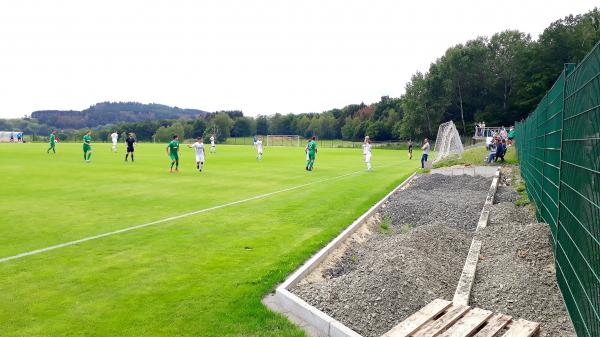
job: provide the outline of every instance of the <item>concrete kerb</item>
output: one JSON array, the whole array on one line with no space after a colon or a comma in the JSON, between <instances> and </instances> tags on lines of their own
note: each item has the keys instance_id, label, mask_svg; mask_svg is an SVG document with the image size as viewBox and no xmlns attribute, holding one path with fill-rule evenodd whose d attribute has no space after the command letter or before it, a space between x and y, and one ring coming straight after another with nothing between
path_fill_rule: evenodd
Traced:
<instances>
[{"instance_id":1,"label":"concrete kerb","mask_svg":"<svg viewBox=\"0 0 600 337\"><path fill-rule=\"evenodd\" d=\"M481 229L486 227L489 219L489 207L493 204L499 181L500 175L500 168L498 167L495 173L489 190L478 222L477 231Z\"/></svg>"},{"instance_id":2,"label":"concrete kerb","mask_svg":"<svg viewBox=\"0 0 600 337\"><path fill-rule=\"evenodd\" d=\"M464 167L446 167L433 169L429 172L432 174L440 174L452 176L468 175L469 176L477 176L492 177L496 172L498 168L497 166L472 166Z\"/></svg>"},{"instance_id":3,"label":"concrete kerb","mask_svg":"<svg viewBox=\"0 0 600 337\"><path fill-rule=\"evenodd\" d=\"M311 272L326 258L349 237L388 200L390 196L400 189L414 178L417 172L415 172L357 219L333 240L312 257L293 273L281 284L276 289L274 298L285 310L280 312L285 315L288 312L304 320L306 324L315 329L324 336L331 337L360 337L362 336L340 322L306 302L289 291L288 289L298 283L300 280ZM271 307L272 310L278 311L278 308Z\"/></svg>"},{"instance_id":4,"label":"concrete kerb","mask_svg":"<svg viewBox=\"0 0 600 337\"><path fill-rule=\"evenodd\" d=\"M457 286L453 300L453 305L468 305L470 294L475 277L477 263L478 261L481 248L481 242L476 235L478 231L486 227L488 222L490 213L489 208L493 204L499 181L500 175L500 168L497 167L483 207L480 216L474 237L473 238L466 261Z\"/></svg>"}]
</instances>

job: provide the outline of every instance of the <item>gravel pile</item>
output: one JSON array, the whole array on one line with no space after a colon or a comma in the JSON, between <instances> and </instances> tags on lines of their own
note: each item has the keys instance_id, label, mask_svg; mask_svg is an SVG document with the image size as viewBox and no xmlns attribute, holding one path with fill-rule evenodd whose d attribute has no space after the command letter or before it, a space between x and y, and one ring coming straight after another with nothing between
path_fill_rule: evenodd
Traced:
<instances>
[{"instance_id":1,"label":"gravel pile","mask_svg":"<svg viewBox=\"0 0 600 337\"><path fill-rule=\"evenodd\" d=\"M495 196L494 203L510 202L514 202L519 199L520 195L513 187L514 181L513 174L513 170L511 166L506 166L501 168L501 173L497 190Z\"/></svg>"},{"instance_id":2,"label":"gravel pile","mask_svg":"<svg viewBox=\"0 0 600 337\"><path fill-rule=\"evenodd\" d=\"M363 229L349 240L346 245L291 290L303 299L366 337L378 337L436 298L452 299L471 241L491 180L487 178L463 176L446 176L435 174L417 176L405 189L393 195ZM516 207L513 202L520 197L514 188L512 169L504 167L495 199L496 203L491 206L488 226L478 233L482 248L469 305L541 323L541 336L576 337L557 285L548 225L537 223L530 207Z\"/></svg>"},{"instance_id":3,"label":"gravel pile","mask_svg":"<svg viewBox=\"0 0 600 337\"><path fill-rule=\"evenodd\" d=\"M513 188L509 186L501 186L499 185L497 189L494 201L496 203L502 203L504 202L513 203L517 200L518 200L520 196L518 192Z\"/></svg>"},{"instance_id":4,"label":"gravel pile","mask_svg":"<svg viewBox=\"0 0 600 337\"><path fill-rule=\"evenodd\" d=\"M492 180L491 178L463 176L448 176L437 174L419 176L411 182L409 188L393 195L382 209L382 218L390 220L395 227L406 225L416 226L425 225L442 225L471 230L475 229Z\"/></svg>"},{"instance_id":5,"label":"gravel pile","mask_svg":"<svg viewBox=\"0 0 600 337\"><path fill-rule=\"evenodd\" d=\"M436 298L452 299L471 241L471 235L463 230L434 225L418 227L405 234L397 234L387 235L378 233L358 247L351 247L342 258L343 264L335 267L335 273L325 269L324 275L332 278L312 283L304 282L297 285L292 291L306 301L340 321L365 337L378 337Z\"/></svg>"},{"instance_id":6,"label":"gravel pile","mask_svg":"<svg viewBox=\"0 0 600 337\"><path fill-rule=\"evenodd\" d=\"M530 209L525 207L517 207L512 203L500 203L492 206L488 226L478 234L482 242L481 254L471 295L471 305L542 323L540 335L549 337L576 336L565 308L557 284L549 229L548 225L537 223Z\"/></svg>"},{"instance_id":7,"label":"gravel pile","mask_svg":"<svg viewBox=\"0 0 600 337\"><path fill-rule=\"evenodd\" d=\"M409 184L408 188L393 195L378 215L384 222L372 224L371 234L360 240L350 241L348 247L333 264L318 272L318 277L308 277L291 290L309 303L330 315L366 337L381 335L436 298L452 299L457 284L468 252L472 237L471 229L475 228L491 182L489 178L462 176L446 176L436 174L418 176ZM381 231L382 224L388 224L389 229Z\"/></svg>"}]
</instances>

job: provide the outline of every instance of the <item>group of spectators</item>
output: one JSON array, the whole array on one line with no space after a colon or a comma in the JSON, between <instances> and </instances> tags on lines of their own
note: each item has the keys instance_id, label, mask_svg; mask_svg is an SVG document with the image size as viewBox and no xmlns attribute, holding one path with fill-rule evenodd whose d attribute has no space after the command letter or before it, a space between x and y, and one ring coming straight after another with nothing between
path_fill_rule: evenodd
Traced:
<instances>
[{"instance_id":1,"label":"group of spectators","mask_svg":"<svg viewBox=\"0 0 600 337\"><path fill-rule=\"evenodd\" d=\"M486 161L487 163L496 162L500 159L503 163L505 161L504 157L507 151L508 147L512 146L513 141L515 133L513 126L507 131L505 127L502 127L499 131L495 131L490 138L489 143L486 141L489 152Z\"/></svg>"},{"instance_id":2,"label":"group of spectators","mask_svg":"<svg viewBox=\"0 0 600 337\"><path fill-rule=\"evenodd\" d=\"M24 141L23 133L21 132L11 132L10 137L10 142L18 142L20 143Z\"/></svg>"},{"instance_id":3,"label":"group of spectators","mask_svg":"<svg viewBox=\"0 0 600 337\"><path fill-rule=\"evenodd\" d=\"M477 124L477 128L476 130L477 134L476 136L486 137L485 122L478 122Z\"/></svg>"}]
</instances>

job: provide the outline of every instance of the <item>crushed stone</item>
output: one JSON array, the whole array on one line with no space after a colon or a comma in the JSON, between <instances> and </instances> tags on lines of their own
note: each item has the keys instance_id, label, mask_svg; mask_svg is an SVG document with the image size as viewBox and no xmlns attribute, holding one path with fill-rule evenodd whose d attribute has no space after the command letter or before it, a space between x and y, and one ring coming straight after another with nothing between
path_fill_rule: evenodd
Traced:
<instances>
[{"instance_id":1,"label":"crushed stone","mask_svg":"<svg viewBox=\"0 0 600 337\"><path fill-rule=\"evenodd\" d=\"M471 243L473 233L491 183L491 178L433 175L418 175L409 183L407 188L392 195L376 216L381 220L370 224L369 236L360 240L350 239L342 254L337 254L335 263L327 262L327 268L317 268L318 277L309 276L290 290L307 302L335 318L365 337L378 337L436 298L452 299Z\"/></svg>"},{"instance_id":2,"label":"crushed stone","mask_svg":"<svg viewBox=\"0 0 600 337\"><path fill-rule=\"evenodd\" d=\"M487 227L478 233L478 237L483 241L475 279L471 295L470 305L541 323L540 337L565 337L576 336L564 305L556 280L556 274L549 227L545 224L537 222L530 207L517 207L512 203L504 202L491 206L490 219Z\"/></svg>"}]
</instances>

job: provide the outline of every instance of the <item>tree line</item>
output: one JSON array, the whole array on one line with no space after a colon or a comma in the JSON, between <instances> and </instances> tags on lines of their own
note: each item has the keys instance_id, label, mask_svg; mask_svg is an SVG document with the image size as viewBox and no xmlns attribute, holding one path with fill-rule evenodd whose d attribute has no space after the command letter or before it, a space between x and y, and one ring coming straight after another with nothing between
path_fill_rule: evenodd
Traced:
<instances>
[{"instance_id":1,"label":"tree line","mask_svg":"<svg viewBox=\"0 0 600 337\"><path fill-rule=\"evenodd\" d=\"M322 139L360 140L367 134L374 140L411 139L435 136L439 124L452 119L462 135L469 136L473 134L475 124L483 121L488 126L508 126L525 117L532 111L561 72L565 63L578 63L600 40L600 10L596 8L582 15L570 15L554 22L535 40L529 35L515 30L507 30L488 37L479 37L451 47L431 65L426 72L416 72L406 85L404 94L397 98L384 96L377 102L370 104L354 104L318 113L260 115L255 117L245 116L242 111L223 111L208 113L199 110L172 108L161 105L150 106L135 102L119 103L103 103L89 108L86 116L101 116L105 114L111 118L110 124L93 127L98 139L104 139L115 130L122 132L133 132L142 141L165 141L174 133L184 138L207 137L214 132L221 141L229 137L241 137L259 134L292 134L307 137L315 135ZM0 129L5 130L16 127L27 133L31 130L38 133L66 125L64 119L61 124L52 120L53 113L33 113L31 118L16 120L0 120ZM75 128L62 130L66 138L76 139L84 130ZM114 110L122 111L116 116Z\"/></svg>"},{"instance_id":2,"label":"tree line","mask_svg":"<svg viewBox=\"0 0 600 337\"><path fill-rule=\"evenodd\" d=\"M69 110L42 110L32 112L30 117L38 121L39 123L49 125L56 128L66 129L94 128L103 125L126 122L138 122L146 120L190 118L194 118L206 116L208 112L196 109L184 109L155 103L147 104L136 102L103 102L92 105L88 108L81 111Z\"/></svg>"}]
</instances>

